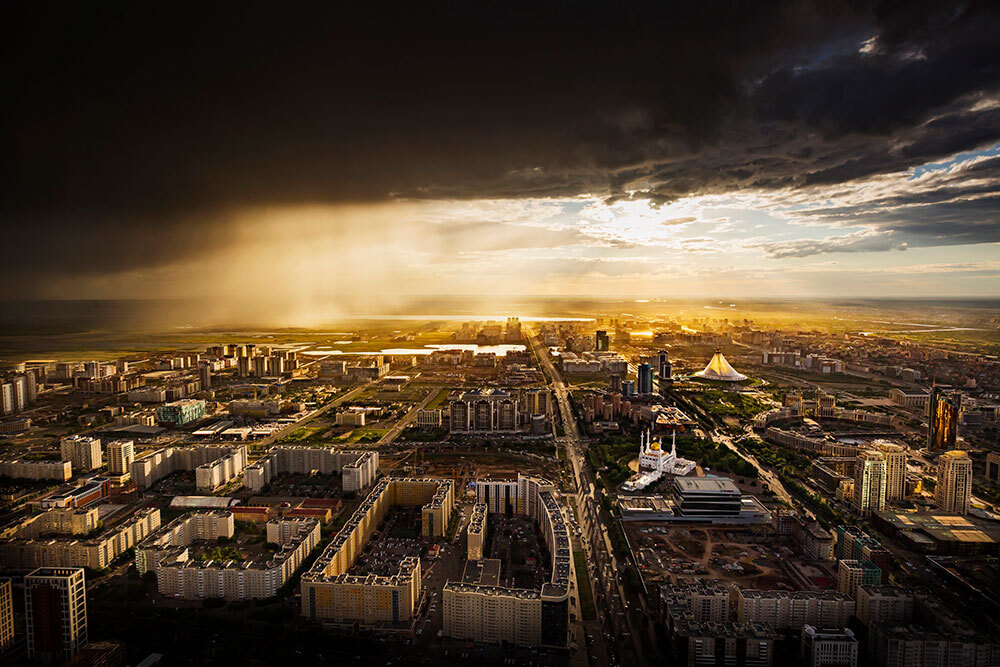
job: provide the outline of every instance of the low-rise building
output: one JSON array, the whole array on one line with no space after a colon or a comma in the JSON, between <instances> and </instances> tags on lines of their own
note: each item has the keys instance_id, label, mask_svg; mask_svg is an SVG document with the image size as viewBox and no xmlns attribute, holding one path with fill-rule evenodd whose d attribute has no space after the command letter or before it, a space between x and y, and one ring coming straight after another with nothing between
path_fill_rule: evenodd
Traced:
<instances>
[{"instance_id":1,"label":"low-rise building","mask_svg":"<svg viewBox=\"0 0 1000 667\"><path fill-rule=\"evenodd\" d=\"M424 409L417 412L417 426L423 428L438 428L442 426L443 420L443 411L440 409Z\"/></svg>"}]
</instances>

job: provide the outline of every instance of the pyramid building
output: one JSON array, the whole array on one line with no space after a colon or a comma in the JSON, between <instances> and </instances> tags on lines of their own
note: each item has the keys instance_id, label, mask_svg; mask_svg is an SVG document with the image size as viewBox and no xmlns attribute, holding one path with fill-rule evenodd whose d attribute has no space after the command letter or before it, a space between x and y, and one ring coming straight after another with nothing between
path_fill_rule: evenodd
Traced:
<instances>
[{"instance_id":1,"label":"pyramid building","mask_svg":"<svg viewBox=\"0 0 1000 667\"><path fill-rule=\"evenodd\" d=\"M735 382L747 379L748 377L736 371L719 350L717 350L712 359L703 371L694 374L697 377L712 380Z\"/></svg>"}]
</instances>

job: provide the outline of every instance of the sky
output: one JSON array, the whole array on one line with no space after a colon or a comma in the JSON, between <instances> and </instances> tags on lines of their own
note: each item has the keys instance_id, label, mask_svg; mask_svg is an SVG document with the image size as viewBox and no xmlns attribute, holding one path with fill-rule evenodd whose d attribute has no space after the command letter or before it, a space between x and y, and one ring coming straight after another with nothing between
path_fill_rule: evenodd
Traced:
<instances>
[{"instance_id":1,"label":"sky","mask_svg":"<svg viewBox=\"0 0 1000 667\"><path fill-rule=\"evenodd\" d=\"M0 299L217 297L306 312L318 305L399 304L425 294L654 297L1000 296L1000 7L994 2L766 3L429 3L217 8L74 6L60 13L26 3L2 8L4 101L0 125L3 183L0 218L6 252L0 267Z\"/></svg>"}]
</instances>

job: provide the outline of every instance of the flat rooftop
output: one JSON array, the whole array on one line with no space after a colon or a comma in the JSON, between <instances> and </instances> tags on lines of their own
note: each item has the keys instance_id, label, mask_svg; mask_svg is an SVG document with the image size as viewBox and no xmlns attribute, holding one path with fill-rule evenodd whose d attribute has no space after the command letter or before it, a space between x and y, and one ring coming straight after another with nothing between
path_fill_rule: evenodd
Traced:
<instances>
[{"instance_id":1,"label":"flat rooftop","mask_svg":"<svg viewBox=\"0 0 1000 667\"><path fill-rule=\"evenodd\" d=\"M494 587L499 585L499 581L501 569L501 561L498 559L485 559L477 561L467 561L463 572L462 581L463 584L468 584L490 586Z\"/></svg>"},{"instance_id":2,"label":"flat rooftop","mask_svg":"<svg viewBox=\"0 0 1000 667\"><path fill-rule=\"evenodd\" d=\"M721 493L737 495L741 493L734 483L729 478L721 477L703 477L699 478L679 477L674 479L674 486L684 493Z\"/></svg>"}]
</instances>

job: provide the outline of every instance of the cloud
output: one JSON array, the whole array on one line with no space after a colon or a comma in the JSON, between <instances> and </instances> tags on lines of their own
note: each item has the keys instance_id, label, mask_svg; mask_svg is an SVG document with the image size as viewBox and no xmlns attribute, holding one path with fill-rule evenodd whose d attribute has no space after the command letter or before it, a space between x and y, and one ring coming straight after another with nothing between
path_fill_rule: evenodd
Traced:
<instances>
[{"instance_id":1,"label":"cloud","mask_svg":"<svg viewBox=\"0 0 1000 667\"><path fill-rule=\"evenodd\" d=\"M683 216L668 219L661 222L660 224L664 226L668 226L682 225L690 223L697 221L697 216Z\"/></svg>"},{"instance_id":2,"label":"cloud","mask_svg":"<svg viewBox=\"0 0 1000 667\"><path fill-rule=\"evenodd\" d=\"M928 177L913 173L914 167L1000 143L1000 7L990 3L833 4L817 0L726 6L641 2L611 11L607 6L559 2L523 10L470 3L438 8L418 4L386 14L363 4L281 8L200 9L196 15L140 5L124 9L76 5L54 15L29 3L6 9L1 31L9 51L33 56L0 62L7 92L0 130L3 172L0 220L9 249L46 249L44 262L32 252L11 252L0 266L0 282L13 295L28 295L56 278L117 276L238 257L227 249L237 241L255 249L257 228L246 220L249 211L425 203L418 215L378 223L394 244L427 236L452 253L583 246L617 251L648 245L678 251L685 225L708 219L675 203L709 197L742 197L759 210L769 201L789 223L868 230L871 235L825 242L797 241L799 254L998 241L998 172L988 160ZM349 215L323 222L346 239L368 233L371 216ZM294 216L271 231L276 236L297 234ZM603 220L587 205L613 212Z\"/></svg>"},{"instance_id":3,"label":"cloud","mask_svg":"<svg viewBox=\"0 0 1000 667\"><path fill-rule=\"evenodd\" d=\"M840 236L830 237L819 240L807 239L749 244L749 248L761 250L771 259L801 258L814 255L838 253L879 252L893 250L907 250L907 243L896 239L893 234L875 234L866 231Z\"/></svg>"}]
</instances>

